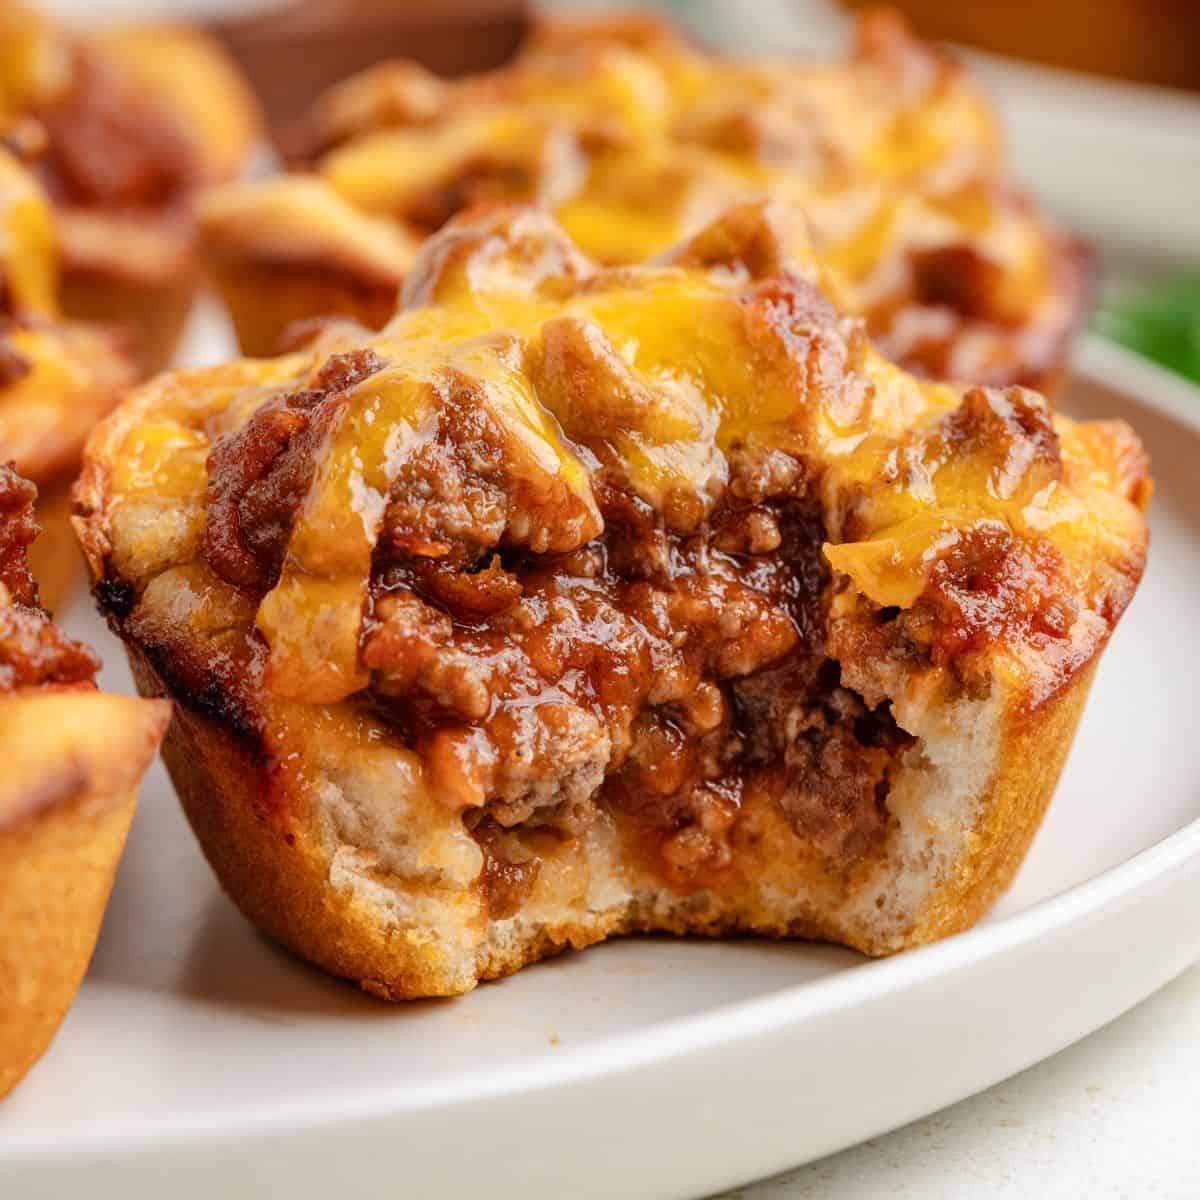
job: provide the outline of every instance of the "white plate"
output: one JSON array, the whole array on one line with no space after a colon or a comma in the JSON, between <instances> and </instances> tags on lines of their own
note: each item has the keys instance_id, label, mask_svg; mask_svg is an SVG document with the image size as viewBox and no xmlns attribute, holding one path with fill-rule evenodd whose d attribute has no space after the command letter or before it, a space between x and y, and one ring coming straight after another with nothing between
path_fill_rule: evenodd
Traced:
<instances>
[{"instance_id":1,"label":"white plate","mask_svg":"<svg viewBox=\"0 0 1200 1200\"><path fill-rule=\"evenodd\" d=\"M1143 588L1108 652L1058 798L1013 891L978 930L888 961L870 963L848 952L807 945L634 939L567 956L456 1000L389 1007L319 975L257 937L216 890L159 768L150 776L91 974L53 1049L0 1112L0 1196L155 1197L462 1195L485 1189L490 1197L695 1196L775 1172L899 1125L994 1083L1079 1038L1133 1005L1200 955L1200 744L1194 716L1200 649L1194 626L1200 583L1200 398L1185 385L1109 347L1087 344L1071 407L1133 419L1155 455L1154 548ZM110 685L129 687L114 644L105 641Z\"/></svg>"}]
</instances>

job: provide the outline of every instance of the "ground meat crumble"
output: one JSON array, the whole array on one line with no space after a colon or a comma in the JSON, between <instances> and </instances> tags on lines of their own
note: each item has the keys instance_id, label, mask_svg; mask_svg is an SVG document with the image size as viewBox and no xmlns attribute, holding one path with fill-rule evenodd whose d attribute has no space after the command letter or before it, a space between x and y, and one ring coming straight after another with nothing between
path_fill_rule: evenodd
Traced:
<instances>
[{"instance_id":1,"label":"ground meat crumble","mask_svg":"<svg viewBox=\"0 0 1200 1200\"><path fill-rule=\"evenodd\" d=\"M702 887L734 869L739 813L766 800L787 820L803 850L834 871L850 871L882 850L889 828L888 789L913 740L896 723L887 697L912 669L954 671L970 695L969 664L1018 625L1021 639L1064 639L1073 622L1050 547L985 518L964 523L925 565L920 601L901 608L863 602L846 617L843 577L832 578L823 543L870 540L872 511L853 488L830 519L820 460L796 441L696 435L688 475L647 498L614 445L624 434L678 419L653 373L636 373L599 323L573 313L542 320L536 340L499 332L467 343L490 364L473 375L469 355L422 367L429 409L379 497L357 643L349 641L355 692L419 754L434 797L461 816L485 852L484 884L493 914L514 912L537 876L535 840L580 837L605 813L636 832L645 857L677 889ZM279 581L287 544L330 426L353 386L388 367L376 350L332 355L309 387L266 402L243 428L220 439L209 456L205 555L210 569L233 586L261 596ZM829 421L852 436L871 425L871 404L890 402L859 368L863 342L804 278L782 267L783 243L767 210L747 206L675 253L665 272L730 263L755 396L821 397ZM974 389L926 425L897 435L878 482L919 494L940 464L967 462L997 502L1017 502L1061 480L1063 455L1045 402L1022 389ZM570 243L543 213L497 211L456 225L429 244L410 306L441 302L491 275L574 291L605 286L572 259ZM518 376L532 387L554 429L530 453L530 434L490 389ZM559 436L588 480L578 488L551 462Z\"/></svg>"},{"instance_id":2,"label":"ground meat crumble","mask_svg":"<svg viewBox=\"0 0 1200 1200\"><path fill-rule=\"evenodd\" d=\"M0 695L17 687L89 681L101 665L91 650L61 633L39 606L37 588L26 562L26 550L38 533L32 512L37 490L8 467L0 464Z\"/></svg>"},{"instance_id":3,"label":"ground meat crumble","mask_svg":"<svg viewBox=\"0 0 1200 1200\"><path fill-rule=\"evenodd\" d=\"M150 208L180 203L187 188L196 183L197 169L194 149L169 114L123 76L101 55L83 47L74 51L71 87L35 113L46 132L46 148L35 168L54 200L87 207Z\"/></svg>"},{"instance_id":4,"label":"ground meat crumble","mask_svg":"<svg viewBox=\"0 0 1200 1200\"><path fill-rule=\"evenodd\" d=\"M382 521L361 648L373 705L422 756L435 796L462 814L486 852L485 884L494 915L514 912L536 876L536 865L512 834L567 838L584 832L601 808L633 820L661 876L684 890L709 882L732 863L731 832L745 795L767 788L813 853L843 867L878 850L886 831L889 771L908 740L883 704L873 710L844 686L823 650L828 575L819 552L824 534L800 464L784 455L729 453L729 483L708 517L686 533L618 486L596 486L604 533L588 541L580 527L554 543L512 544L512 487L488 484L488 432L460 413L454 424L457 440L476 447L474 472L457 472L453 453L433 440L406 471ZM382 365L371 356L331 359L316 387L269 402L244 428L219 440L210 457L206 553L211 569L239 587L262 591L277 579L287 533L311 472L322 415L350 385Z\"/></svg>"}]
</instances>

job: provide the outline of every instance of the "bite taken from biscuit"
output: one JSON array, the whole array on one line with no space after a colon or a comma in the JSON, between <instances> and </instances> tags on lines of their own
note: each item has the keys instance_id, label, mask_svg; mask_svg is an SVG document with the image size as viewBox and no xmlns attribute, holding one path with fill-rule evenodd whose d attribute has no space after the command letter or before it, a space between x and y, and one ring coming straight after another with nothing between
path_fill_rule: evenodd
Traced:
<instances>
[{"instance_id":1,"label":"bite taken from biscuit","mask_svg":"<svg viewBox=\"0 0 1200 1200\"><path fill-rule=\"evenodd\" d=\"M225 888L251 921L309 960L388 999L460 993L551 953L632 931L818 938L884 956L970 927L1011 881L1050 799L1102 650L1140 580L1146 549L1147 460L1129 427L1061 418L1037 392L923 382L890 364L822 295L823 270L789 212L749 199L648 264L602 267L583 254L544 210L517 205L471 209L425 243L408 273L399 309L381 332L334 322L290 355L162 376L139 389L90 439L76 517L102 607L125 642L142 692L177 701L164 756L195 832Z\"/></svg>"}]
</instances>

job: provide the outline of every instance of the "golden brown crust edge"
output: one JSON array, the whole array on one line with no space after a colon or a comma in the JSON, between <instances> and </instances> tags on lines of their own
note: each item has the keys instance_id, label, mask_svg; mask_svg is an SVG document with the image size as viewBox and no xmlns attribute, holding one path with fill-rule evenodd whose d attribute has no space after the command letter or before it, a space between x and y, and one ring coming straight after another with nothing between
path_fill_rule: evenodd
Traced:
<instances>
[{"instance_id":1,"label":"golden brown crust edge","mask_svg":"<svg viewBox=\"0 0 1200 1200\"><path fill-rule=\"evenodd\" d=\"M27 551L29 566L38 584L40 603L52 613L56 613L82 583L85 575L84 564L70 523L71 511L70 489L68 485L56 483L39 491L36 514L40 532Z\"/></svg>"},{"instance_id":2,"label":"golden brown crust edge","mask_svg":"<svg viewBox=\"0 0 1200 1200\"><path fill-rule=\"evenodd\" d=\"M711 936L742 932L771 937L801 937L847 944L870 955L883 955L925 944L972 927L1009 886L1038 828L1056 785L1089 692L1094 664L1076 676L1060 694L1031 713L1010 716L1000 730L996 770L979 805L980 819L951 876L934 889L903 931L882 938L832 914L814 918L779 912L757 895L698 907L683 896L671 907L639 905L636 900L567 920L526 925L519 937L491 938L476 954L474 976L467 978L420 935L390 930L378 912L330 884L328 863L301 798L272 792L267 765L232 730L178 704L163 747L164 759L202 849L231 899L256 926L301 957L388 1000L462 993L479 981L501 977L566 948L581 948L621 933L648 932ZM144 695L165 695L166 686L140 651L129 648L135 677Z\"/></svg>"},{"instance_id":3,"label":"golden brown crust edge","mask_svg":"<svg viewBox=\"0 0 1200 1200\"><path fill-rule=\"evenodd\" d=\"M142 377L153 375L168 365L180 341L199 288L200 272L194 261L189 261L168 277L156 280L123 277L119 272L90 264L76 264L64 261L60 287L60 300L64 313L72 319L97 322L130 329L133 333L138 375Z\"/></svg>"},{"instance_id":4,"label":"golden brown crust edge","mask_svg":"<svg viewBox=\"0 0 1200 1200\"><path fill-rule=\"evenodd\" d=\"M265 763L229 729L177 704L162 747L162 755L185 812L204 853L227 894L254 925L293 952L337 976L353 980L371 992L396 998L451 994L461 991L429 955L422 955L418 947L387 939L382 924L364 909L338 894L328 882L328 869L314 837L293 808L285 808L270 794ZM139 690L143 696L165 696L168 689L143 654L130 645L130 664ZM533 957L510 964L514 971Z\"/></svg>"},{"instance_id":5,"label":"golden brown crust edge","mask_svg":"<svg viewBox=\"0 0 1200 1200\"><path fill-rule=\"evenodd\" d=\"M272 262L248 257L244 262L213 258L208 265L209 274L229 315L241 354L252 357L265 357L277 354L287 345L287 334L294 328L326 319L346 319L355 321L372 330L381 329L395 310L400 283L372 279L349 268L328 268L317 264Z\"/></svg>"},{"instance_id":6,"label":"golden brown crust edge","mask_svg":"<svg viewBox=\"0 0 1200 1200\"><path fill-rule=\"evenodd\" d=\"M1001 730L996 761L1000 764L981 806L982 817L954 874L937 889L913 930L907 945L921 945L970 928L981 919L1011 884L1032 843L1057 786L1085 708L1102 650L1060 693L1031 712L1012 715Z\"/></svg>"},{"instance_id":7,"label":"golden brown crust edge","mask_svg":"<svg viewBox=\"0 0 1200 1200\"><path fill-rule=\"evenodd\" d=\"M167 723L168 706L74 688L32 690L0 699L0 739L4 744L9 770L0 789L0 1099L9 1093L46 1050L70 1008L92 955L135 807L138 782L155 751ZM58 745L53 747L30 735L36 729Z\"/></svg>"}]
</instances>

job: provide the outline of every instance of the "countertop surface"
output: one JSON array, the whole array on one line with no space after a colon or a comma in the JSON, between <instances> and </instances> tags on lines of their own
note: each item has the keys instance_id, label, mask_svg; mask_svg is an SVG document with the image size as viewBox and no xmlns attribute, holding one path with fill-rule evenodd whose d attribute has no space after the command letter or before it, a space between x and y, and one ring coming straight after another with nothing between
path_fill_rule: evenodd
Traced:
<instances>
[{"instance_id":1,"label":"countertop surface","mask_svg":"<svg viewBox=\"0 0 1200 1200\"><path fill-rule=\"evenodd\" d=\"M1118 1020L1070 1048L983 1093L908 1126L788 1174L726 1194L723 1200L906 1200L1025 1198L1173 1200L1200 1196L1200 969L1198 965ZM1113 970L1120 970L1119 950L1113 949Z\"/></svg>"}]
</instances>

